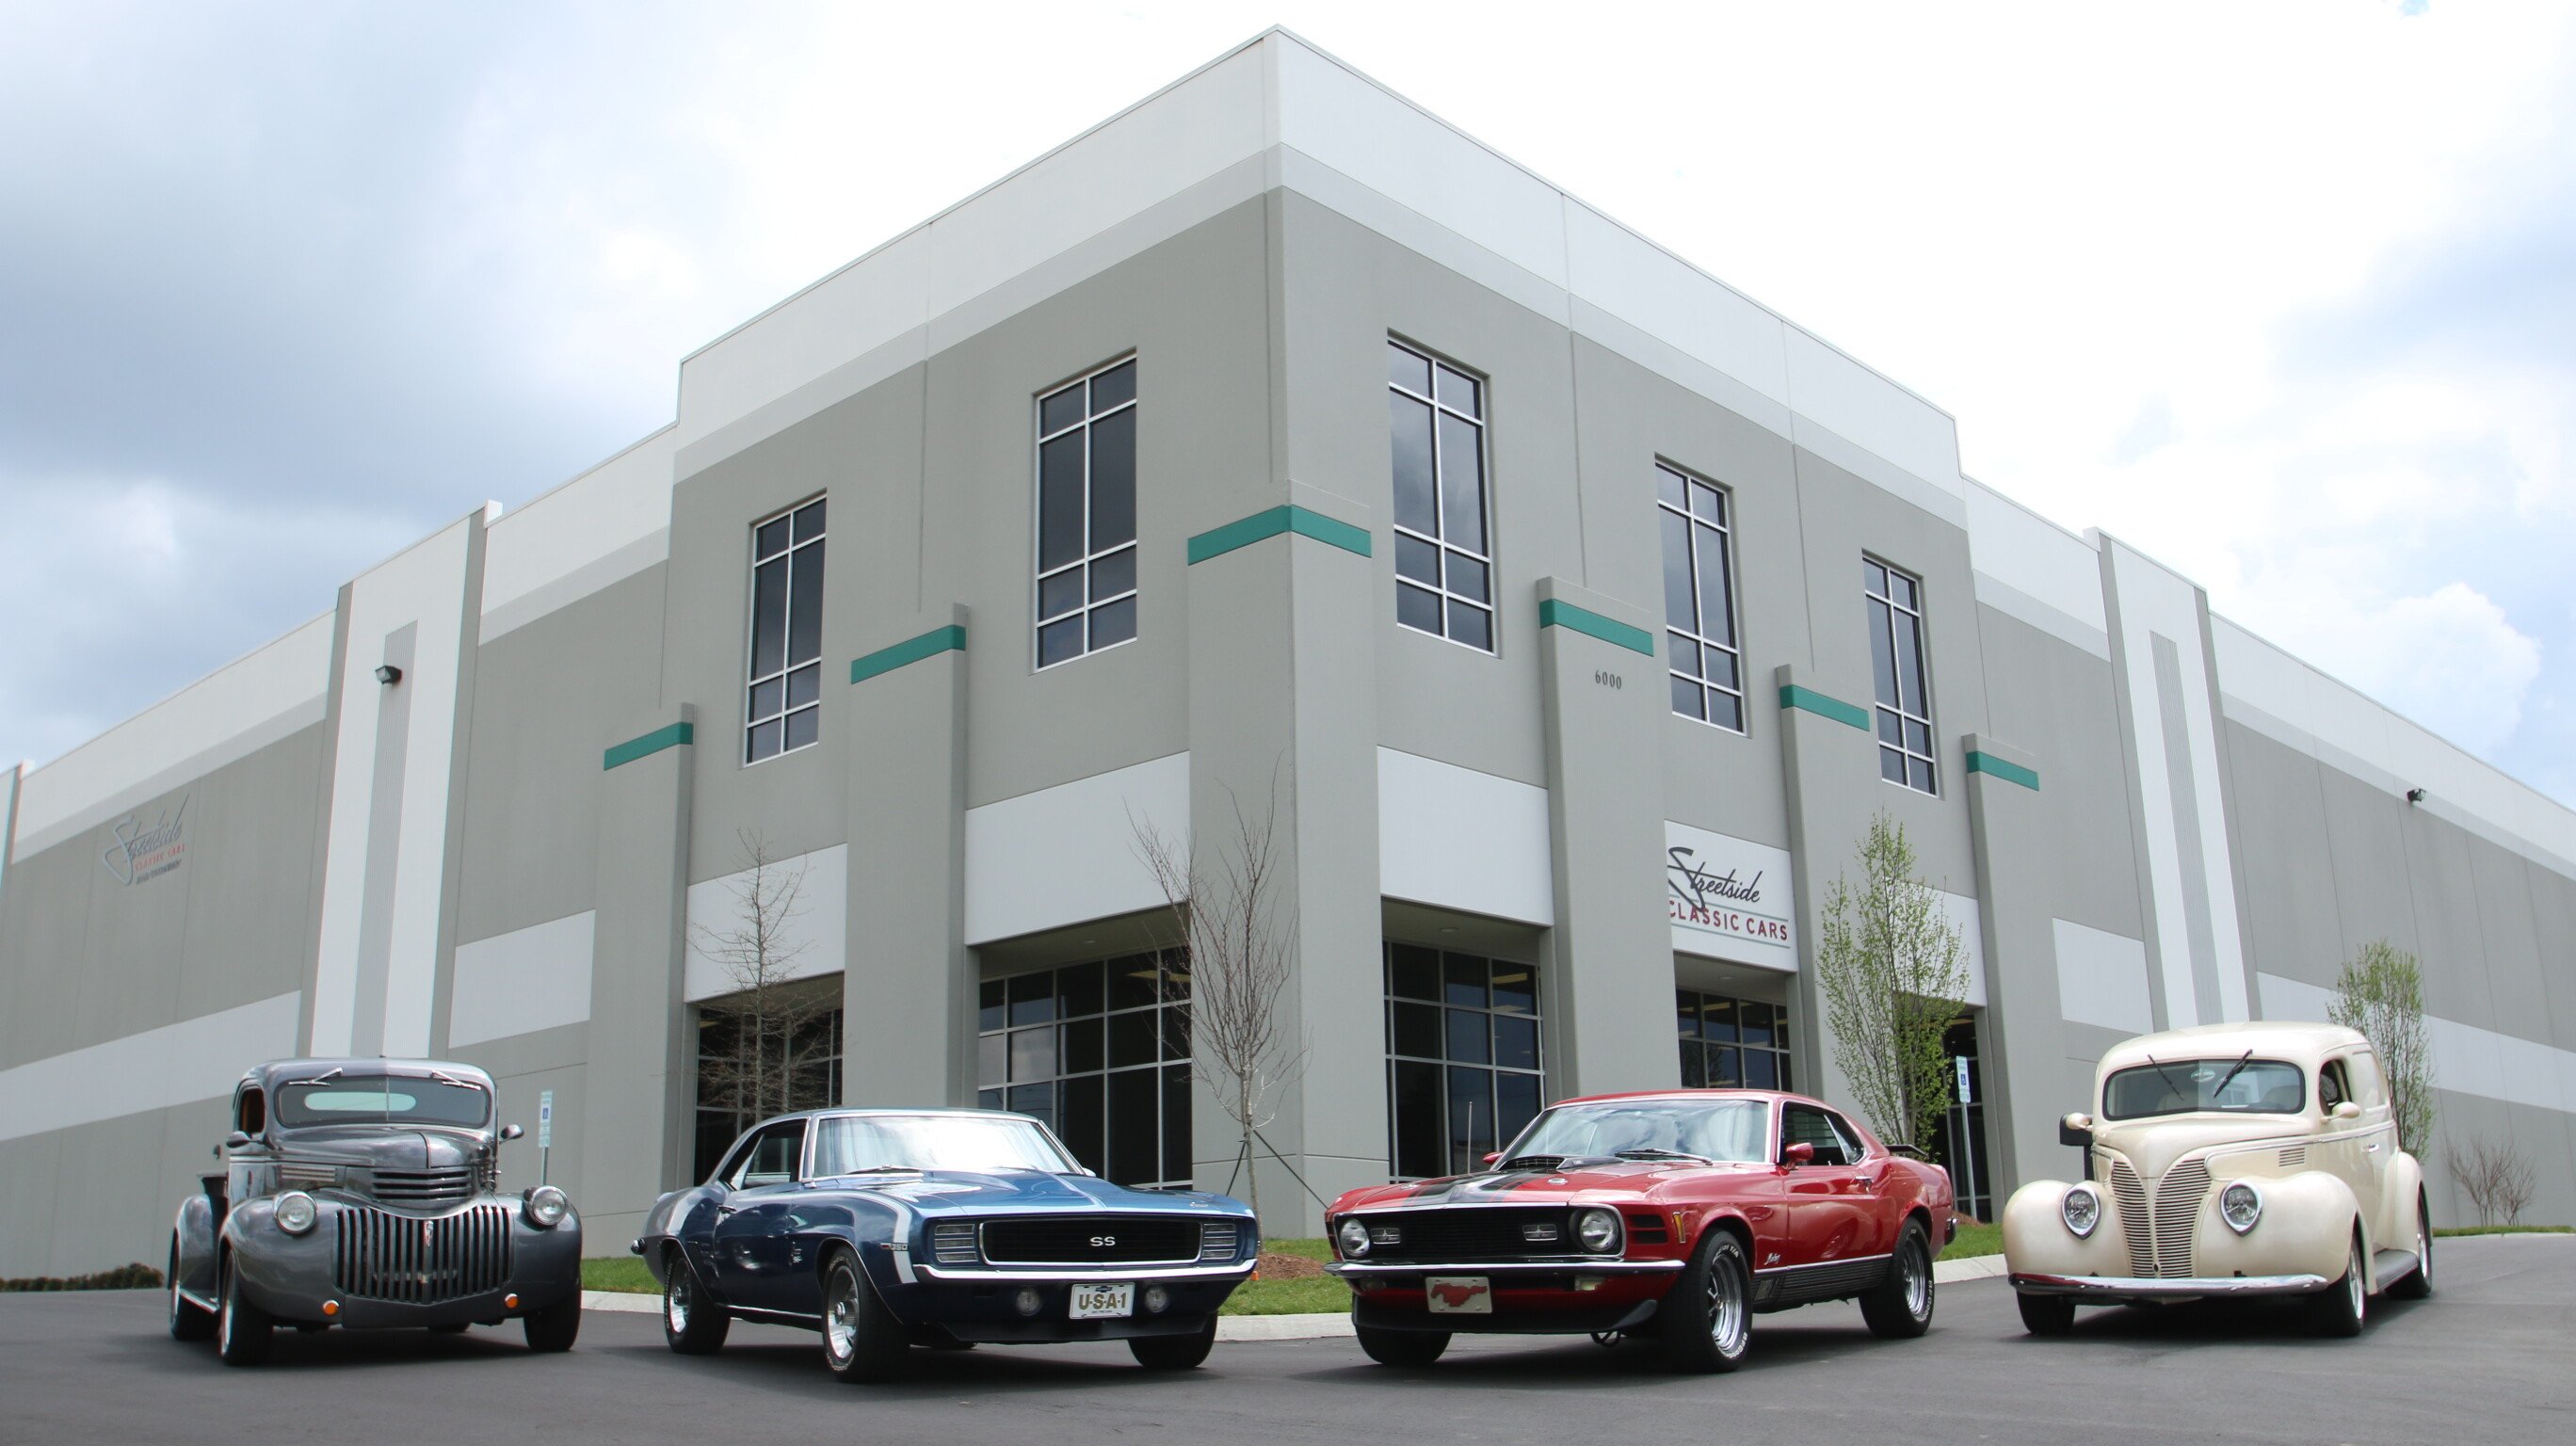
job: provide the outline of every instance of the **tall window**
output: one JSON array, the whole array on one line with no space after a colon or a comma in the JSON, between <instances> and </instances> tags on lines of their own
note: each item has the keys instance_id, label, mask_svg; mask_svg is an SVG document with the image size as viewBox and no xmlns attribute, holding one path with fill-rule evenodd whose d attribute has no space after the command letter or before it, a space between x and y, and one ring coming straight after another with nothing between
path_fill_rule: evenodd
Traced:
<instances>
[{"instance_id":1,"label":"tall window","mask_svg":"<svg viewBox=\"0 0 2576 1446\"><path fill-rule=\"evenodd\" d=\"M773 990L770 1011L763 1015L747 996L707 1002L699 1008L694 1179L705 1180L736 1138L758 1121L781 1113L832 1106L842 1094L843 1011L821 1001L826 991L837 995L838 975L820 983Z\"/></svg>"},{"instance_id":2,"label":"tall window","mask_svg":"<svg viewBox=\"0 0 2576 1446\"><path fill-rule=\"evenodd\" d=\"M1482 1169L1482 1157L1510 1141L1536 1114L1542 1101L1542 1061L1534 966L1404 944L1388 944L1386 957L1391 1166L1397 1175L1420 1178Z\"/></svg>"},{"instance_id":3,"label":"tall window","mask_svg":"<svg viewBox=\"0 0 2576 1446\"><path fill-rule=\"evenodd\" d=\"M1482 448L1484 427L1480 382L1464 373L1392 341L1388 344L1399 623L1486 651L1494 649L1493 597Z\"/></svg>"},{"instance_id":4,"label":"tall window","mask_svg":"<svg viewBox=\"0 0 2576 1446\"><path fill-rule=\"evenodd\" d=\"M1923 654L1920 580L1867 558L1863 561L1871 637L1877 725L1883 779L1927 793L1938 792Z\"/></svg>"},{"instance_id":5,"label":"tall window","mask_svg":"<svg viewBox=\"0 0 2576 1446\"><path fill-rule=\"evenodd\" d=\"M1794 1089L1790 1056L1788 1008L1783 1006L1691 990L1678 992L1681 1076L1685 1088Z\"/></svg>"},{"instance_id":6,"label":"tall window","mask_svg":"<svg viewBox=\"0 0 2576 1446\"><path fill-rule=\"evenodd\" d=\"M1043 668L1133 639L1137 634L1136 461L1136 364L1131 358L1042 396L1038 403L1038 507L1036 636L1037 666Z\"/></svg>"},{"instance_id":7,"label":"tall window","mask_svg":"<svg viewBox=\"0 0 2576 1446\"><path fill-rule=\"evenodd\" d=\"M1658 516L1663 556L1672 705L1675 713L1741 732L1744 728L1741 663L1732 609L1731 524L1726 493L1709 483L1658 463Z\"/></svg>"},{"instance_id":8,"label":"tall window","mask_svg":"<svg viewBox=\"0 0 2576 1446\"><path fill-rule=\"evenodd\" d=\"M744 759L750 764L818 741L826 510L824 500L817 499L755 525Z\"/></svg>"},{"instance_id":9,"label":"tall window","mask_svg":"<svg viewBox=\"0 0 2576 1446\"><path fill-rule=\"evenodd\" d=\"M1121 1185L1187 1187L1193 1176L1191 1157L1188 975L1148 955L1131 955L984 981L981 986L978 1048L979 1102L984 1108L1005 1108L1046 1121L1080 1162Z\"/></svg>"}]
</instances>

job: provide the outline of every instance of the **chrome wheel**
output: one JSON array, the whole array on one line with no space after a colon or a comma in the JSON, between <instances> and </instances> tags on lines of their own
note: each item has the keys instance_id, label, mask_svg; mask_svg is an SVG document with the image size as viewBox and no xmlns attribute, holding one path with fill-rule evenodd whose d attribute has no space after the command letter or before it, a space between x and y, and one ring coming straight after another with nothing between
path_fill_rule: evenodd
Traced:
<instances>
[{"instance_id":1,"label":"chrome wheel","mask_svg":"<svg viewBox=\"0 0 2576 1446\"><path fill-rule=\"evenodd\" d=\"M2363 1259L2361 1247L2357 1237L2352 1246L2346 1276L2346 1285L2351 1313L2356 1320L2362 1319L2366 1311L2366 1300L2368 1289L2367 1267Z\"/></svg>"},{"instance_id":2,"label":"chrome wheel","mask_svg":"<svg viewBox=\"0 0 2576 1446\"><path fill-rule=\"evenodd\" d=\"M687 1335L694 1306L692 1279L684 1268L674 1268L670 1276L665 1290L665 1311L667 1327L674 1336Z\"/></svg>"},{"instance_id":3,"label":"chrome wheel","mask_svg":"<svg viewBox=\"0 0 2576 1446\"><path fill-rule=\"evenodd\" d=\"M1908 1247L1903 1258L1904 1282L1904 1303L1909 1314L1919 1318L1928 1314L1931 1307L1931 1274L1921 1249Z\"/></svg>"},{"instance_id":4,"label":"chrome wheel","mask_svg":"<svg viewBox=\"0 0 2576 1446\"><path fill-rule=\"evenodd\" d=\"M837 1267L830 1274L824 1333L827 1353L834 1362L847 1362L856 1350L859 1329L857 1285L853 1271L845 1267Z\"/></svg>"},{"instance_id":5,"label":"chrome wheel","mask_svg":"<svg viewBox=\"0 0 2576 1446\"><path fill-rule=\"evenodd\" d=\"M1706 1281L1706 1311L1711 1341L1720 1355L1731 1359L1744 1351L1747 1343L1749 1312L1741 1279L1736 1271L1722 1268L1708 1270Z\"/></svg>"}]
</instances>

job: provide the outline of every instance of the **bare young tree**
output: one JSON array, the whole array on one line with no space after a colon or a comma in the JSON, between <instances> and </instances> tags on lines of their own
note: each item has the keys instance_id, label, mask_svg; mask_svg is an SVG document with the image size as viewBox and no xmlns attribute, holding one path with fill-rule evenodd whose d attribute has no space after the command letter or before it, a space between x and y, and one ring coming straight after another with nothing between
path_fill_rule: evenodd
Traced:
<instances>
[{"instance_id":1,"label":"bare young tree","mask_svg":"<svg viewBox=\"0 0 2576 1446\"><path fill-rule=\"evenodd\" d=\"M1944 1041L1948 1027L1964 1009L1969 967L1961 928L1947 917L1935 888L1915 876L1916 856L1901 826L1883 812L1874 819L1859 849L1860 880L1838 877L1827 893L1815 965L1836 1060L1860 1112L1887 1143L1930 1149L1952 1097Z\"/></svg>"},{"instance_id":2,"label":"bare young tree","mask_svg":"<svg viewBox=\"0 0 2576 1446\"><path fill-rule=\"evenodd\" d=\"M1282 898L1275 833L1276 781L1270 803L1256 824L1235 799L1233 835L1212 848L1192 845L1187 856L1148 822L1131 818L1137 850L1165 896L1190 986L1190 1066L1238 1129L1239 1158L1250 1160L1261 1129L1277 1116L1279 1093L1302 1074L1309 1053L1304 1032L1282 1009L1282 998L1292 979L1296 932L1293 902ZM1259 1214L1258 1170L1253 1171L1248 1201Z\"/></svg>"},{"instance_id":3,"label":"bare young tree","mask_svg":"<svg viewBox=\"0 0 2576 1446\"><path fill-rule=\"evenodd\" d=\"M2508 1142L2500 1142L2479 1134L2449 1148L2448 1157L2452 1172L2479 1215L2481 1225L2516 1224L2535 1193L2534 1173L2530 1161Z\"/></svg>"},{"instance_id":4,"label":"bare young tree","mask_svg":"<svg viewBox=\"0 0 2576 1446\"><path fill-rule=\"evenodd\" d=\"M831 1050L827 1017L840 1006L840 993L822 982L798 977L798 965L809 946L794 936L793 923L803 915L804 866L783 864L758 832L737 833L739 856L745 865L729 888L733 906L719 919L690 926L697 952L717 965L733 991L701 1007L716 1019L721 1049L700 1061L700 1094L703 1107L739 1112L752 1118L830 1103L827 1084L816 1067Z\"/></svg>"},{"instance_id":5,"label":"bare young tree","mask_svg":"<svg viewBox=\"0 0 2576 1446\"><path fill-rule=\"evenodd\" d=\"M2385 938L2365 944L2356 957L2342 965L2328 1011L2333 1023L2358 1030L2372 1043L2387 1081L2400 1147L2420 1156L2428 1149L2436 1116L2435 1080L2423 1010L2421 970L2416 955L2394 948Z\"/></svg>"}]
</instances>

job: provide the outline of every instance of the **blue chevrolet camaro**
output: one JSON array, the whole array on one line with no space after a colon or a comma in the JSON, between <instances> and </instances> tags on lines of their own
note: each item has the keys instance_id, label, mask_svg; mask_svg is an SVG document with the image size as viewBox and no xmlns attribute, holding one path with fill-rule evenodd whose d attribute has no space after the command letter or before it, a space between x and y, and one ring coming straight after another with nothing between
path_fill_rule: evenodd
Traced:
<instances>
[{"instance_id":1,"label":"blue chevrolet camaro","mask_svg":"<svg viewBox=\"0 0 2576 1446\"><path fill-rule=\"evenodd\" d=\"M820 1330L827 1366L844 1381L883 1380L901 1373L910 1348L1124 1339L1140 1364L1154 1369L1192 1369L1210 1354L1219 1306L1258 1264L1259 1228L1249 1207L1225 1195L1118 1187L1082 1168L1042 1123L1026 1116L982 1110L831 1110L780 1116L746 1131L706 1182L659 1198L633 1247L664 1286L664 1330L673 1351L700 1355L720 1348L733 1318Z\"/></svg>"}]
</instances>

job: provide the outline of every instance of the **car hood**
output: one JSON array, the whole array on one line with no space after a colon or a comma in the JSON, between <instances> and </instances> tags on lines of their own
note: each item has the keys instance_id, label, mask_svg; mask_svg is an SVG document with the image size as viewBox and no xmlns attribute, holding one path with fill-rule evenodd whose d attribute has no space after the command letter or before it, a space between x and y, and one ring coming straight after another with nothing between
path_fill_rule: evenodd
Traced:
<instances>
[{"instance_id":1,"label":"car hood","mask_svg":"<svg viewBox=\"0 0 2576 1446\"><path fill-rule=\"evenodd\" d=\"M341 1165L408 1170L446 1169L472 1165L487 1145L478 1132L445 1129L353 1124L305 1127L278 1136L277 1152L288 1158Z\"/></svg>"},{"instance_id":2,"label":"car hood","mask_svg":"<svg viewBox=\"0 0 2576 1446\"><path fill-rule=\"evenodd\" d=\"M1573 1160L1551 1170L1528 1169L1498 1170L1355 1190L1344 1195L1331 1208L1333 1212L1373 1208L1410 1208L1452 1205L1573 1203L1603 1199L1653 1198L1683 1183L1703 1181L1713 1176L1766 1176L1774 1173L1770 1167L1751 1163L1705 1163L1668 1161Z\"/></svg>"},{"instance_id":3,"label":"car hood","mask_svg":"<svg viewBox=\"0 0 2576 1446\"><path fill-rule=\"evenodd\" d=\"M2146 1179L2159 1179L2180 1159L2196 1152L2274 1142L2293 1144L2306 1142L2315 1134L2313 1123L2298 1115L2261 1115L2210 1112L2157 1117L2129 1122L2100 1122L2094 1132L2095 1147L2123 1158Z\"/></svg>"},{"instance_id":4,"label":"car hood","mask_svg":"<svg viewBox=\"0 0 2576 1446\"><path fill-rule=\"evenodd\" d=\"M1124 1213L1165 1213L1250 1215L1249 1207L1230 1197L1204 1192L1134 1190L1093 1176L1059 1175L1037 1172L935 1170L895 1174L841 1176L809 1182L806 1188L870 1193L902 1201L924 1215L988 1214L1027 1211L1116 1211Z\"/></svg>"}]
</instances>

